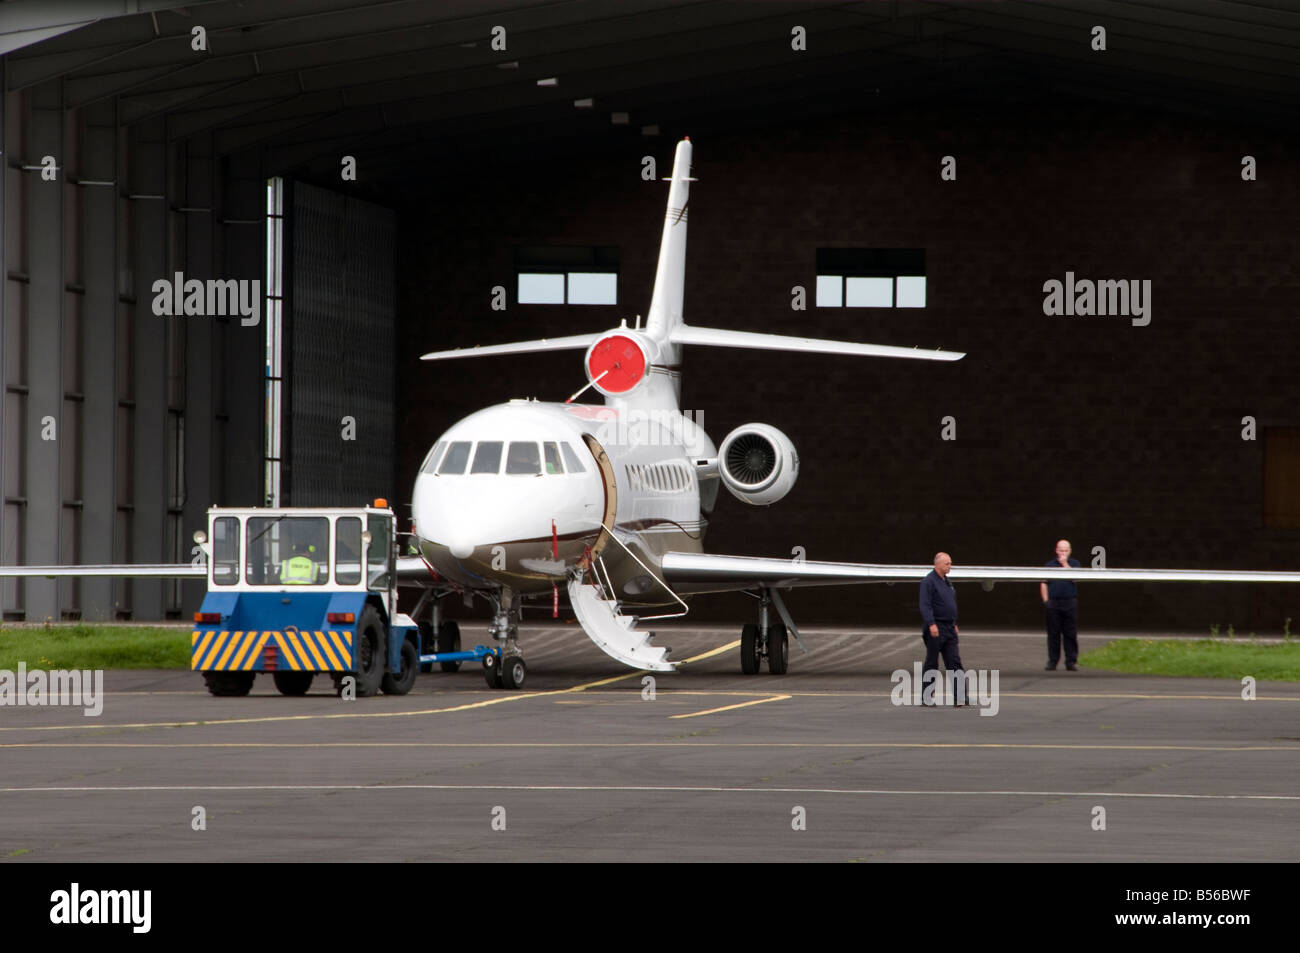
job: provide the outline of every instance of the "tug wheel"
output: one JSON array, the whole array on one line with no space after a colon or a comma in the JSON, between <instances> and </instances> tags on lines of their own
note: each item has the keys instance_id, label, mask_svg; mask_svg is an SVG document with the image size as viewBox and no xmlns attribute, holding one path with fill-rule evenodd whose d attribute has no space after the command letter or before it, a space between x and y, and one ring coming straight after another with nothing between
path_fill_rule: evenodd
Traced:
<instances>
[{"instance_id":1,"label":"tug wheel","mask_svg":"<svg viewBox=\"0 0 1300 953\"><path fill-rule=\"evenodd\" d=\"M278 670L273 673L273 681L278 691L282 694L288 696L298 696L305 695L310 687L314 677L314 673L289 670Z\"/></svg>"},{"instance_id":2,"label":"tug wheel","mask_svg":"<svg viewBox=\"0 0 1300 953\"><path fill-rule=\"evenodd\" d=\"M208 671L203 673L204 680L209 692L214 696L238 697L247 695L250 691L257 673L248 672Z\"/></svg>"},{"instance_id":3,"label":"tug wheel","mask_svg":"<svg viewBox=\"0 0 1300 953\"><path fill-rule=\"evenodd\" d=\"M403 639L400 655L400 670L398 674L388 673L384 674L381 684L382 689L386 694L403 695L408 693L414 686L419 670L419 654L414 642L409 639Z\"/></svg>"},{"instance_id":4,"label":"tug wheel","mask_svg":"<svg viewBox=\"0 0 1300 953\"><path fill-rule=\"evenodd\" d=\"M385 669L386 641L386 628L381 616L372 605L367 605L361 614L355 635L356 697L374 696L380 689Z\"/></svg>"}]
</instances>

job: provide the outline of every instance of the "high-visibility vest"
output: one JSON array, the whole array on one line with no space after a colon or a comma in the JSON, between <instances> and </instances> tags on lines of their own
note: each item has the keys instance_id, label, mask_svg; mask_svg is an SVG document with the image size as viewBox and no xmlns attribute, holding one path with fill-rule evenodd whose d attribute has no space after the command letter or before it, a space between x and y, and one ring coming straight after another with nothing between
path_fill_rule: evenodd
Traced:
<instances>
[{"instance_id":1,"label":"high-visibility vest","mask_svg":"<svg viewBox=\"0 0 1300 953\"><path fill-rule=\"evenodd\" d=\"M305 556L295 556L282 562L281 575L281 584L311 584L315 583L316 567L314 561Z\"/></svg>"}]
</instances>

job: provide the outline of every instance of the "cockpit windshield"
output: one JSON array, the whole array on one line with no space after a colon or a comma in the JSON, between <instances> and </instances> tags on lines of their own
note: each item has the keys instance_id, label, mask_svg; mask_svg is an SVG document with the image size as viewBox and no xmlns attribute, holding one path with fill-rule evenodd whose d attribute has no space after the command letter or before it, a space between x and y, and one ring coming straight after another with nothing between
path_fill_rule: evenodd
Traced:
<instances>
[{"instance_id":1,"label":"cockpit windshield","mask_svg":"<svg viewBox=\"0 0 1300 953\"><path fill-rule=\"evenodd\" d=\"M503 442L499 441L480 441L477 445L471 473L478 474L483 473L496 475L500 470Z\"/></svg>"},{"instance_id":2,"label":"cockpit windshield","mask_svg":"<svg viewBox=\"0 0 1300 953\"><path fill-rule=\"evenodd\" d=\"M513 475L536 475L540 473L540 461L537 443L530 442L511 442L509 449L506 466L506 473Z\"/></svg>"},{"instance_id":3,"label":"cockpit windshield","mask_svg":"<svg viewBox=\"0 0 1300 953\"><path fill-rule=\"evenodd\" d=\"M554 475L579 474L587 472L580 457L568 443L556 441L516 441L484 440L480 441L440 441L430 452L421 468L423 474L436 472L438 476L469 475Z\"/></svg>"},{"instance_id":4,"label":"cockpit windshield","mask_svg":"<svg viewBox=\"0 0 1300 953\"><path fill-rule=\"evenodd\" d=\"M438 475L455 475L464 474L469 457L471 443L467 441L454 441L450 445L438 470Z\"/></svg>"}]
</instances>

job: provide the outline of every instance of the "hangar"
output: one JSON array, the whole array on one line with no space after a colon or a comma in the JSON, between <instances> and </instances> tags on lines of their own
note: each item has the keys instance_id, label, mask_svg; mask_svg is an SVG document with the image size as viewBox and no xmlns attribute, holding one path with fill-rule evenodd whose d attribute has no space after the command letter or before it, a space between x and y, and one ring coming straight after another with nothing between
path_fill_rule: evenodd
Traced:
<instances>
[{"instance_id":1,"label":"hangar","mask_svg":"<svg viewBox=\"0 0 1300 953\"><path fill-rule=\"evenodd\" d=\"M206 0L10 0L0 3L3 298L0 563L183 563L208 505L356 503L377 496L405 502L424 452L455 419L506 397L565 398L584 382L576 359L543 355L421 366L417 355L435 349L593 331L631 319L648 304L672 144L688 134L697 146L685 313L713 326L968 351L955 366L700 349L687 356L682 401L717 435L751 419L776 424L793 438L804 463L799 486L771 510L724 501L709 532L712 551L922 563L944 548L960 563L1041 564L1058 536L1113 566L1300 569L1300 412L1297 408L1300 168L1300 16L1283 3L1212 0L788 3L453 0ZM1189 586L1114 589L1086 603L1084 621L1201 629L1216 623L1278 631L1300 609L1295 592ZM5 619L182 618L198 601L179 581L0 580ZM799 596L807 621L913 621L914 593L873 587ZM1047 297L1075 279L1144 288L1142 316L1050 307ZM1023 622L1034 596L1002 587L963 606L982 623ZM735 619L734 603L700 602L694 618Z\"/></svg>"}]
</instances>

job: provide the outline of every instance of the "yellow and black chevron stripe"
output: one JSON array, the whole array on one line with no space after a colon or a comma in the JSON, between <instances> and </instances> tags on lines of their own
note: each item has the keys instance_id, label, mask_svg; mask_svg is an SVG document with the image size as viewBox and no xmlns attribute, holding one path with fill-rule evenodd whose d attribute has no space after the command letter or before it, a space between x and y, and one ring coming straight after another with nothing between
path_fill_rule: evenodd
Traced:
<instances>
[{"instance_id":1,"label":"yellow and black chevron stripe","mask_svg":"<svg viewBox=\"0 0 1300 953\"><path fill-rule=\"evenodd\" d=\"M192 633L191 669L197 671L260 671L263 651L267 645L274 645L282 662L279 668L298 671L352 671L353 632L349 631L196 631Z\"/></svg>"}]
</instances>

